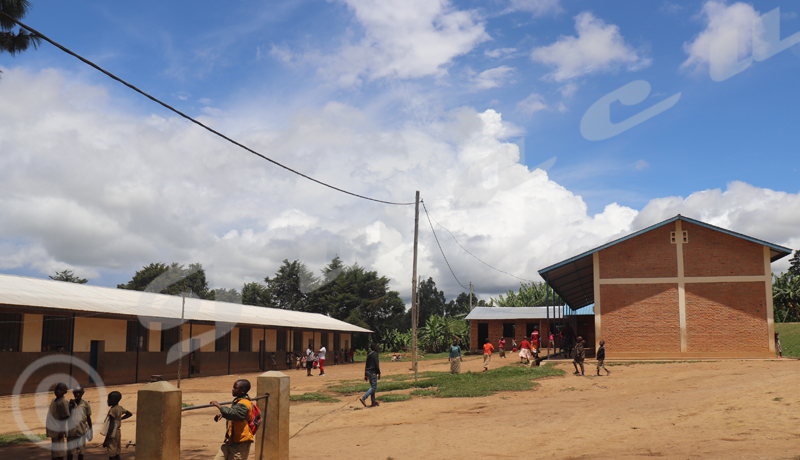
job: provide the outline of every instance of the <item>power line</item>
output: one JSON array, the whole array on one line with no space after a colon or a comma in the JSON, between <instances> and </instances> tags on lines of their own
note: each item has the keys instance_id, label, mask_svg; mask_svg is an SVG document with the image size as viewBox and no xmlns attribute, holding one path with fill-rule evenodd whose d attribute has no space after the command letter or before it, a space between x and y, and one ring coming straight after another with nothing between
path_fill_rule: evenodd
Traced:
<instances>
[{"instance_id":1,"label":"power line","mask_svg":"<svg viewBox=\"0 0 800 460\"><path fill-rule=\"evenodd\" d=\"M376 202L392 205L411 205L416 204L413 202L392 202L369 197L345 190L321 181L282 164L258 152L187 115L155 97L143 91L122 79L107 71L85 58L70 50L32 28L24 24L1 11L0 14L5 17L66 53L76 58L122 84L191 122L201 127L223 139L245 150L286 170L318 184L349 195Z\"/></svg>"},{"instance_id":2,"label":"power line","mask_svg":"<svg viewBox=\"0 0 800 460\"><path fill-rule=\"evenodd\" d=\"M525 281L533 283L535 281L523 278L522 278L507 272L494 267L479 258L473 254L462 245L458 241L452 233L438 222L434 219L438 226L447 231L456 243L466 252L474 258L490 268L501 273L505 274L523 281ZM426 209L426 214L428 214L427 211Z\"/></svg>"},{"instance_id":3,"label":"power line","mask_svg":"<svg viewBox=\"0 0 800 460\"><path fill-rule=\"evenodd\" d=\"M464 289L469 289L463 285L458 279L455 274L446 257L433 227L430 217L426 208L423 201L420 202L423 204L423 209L424 209L433 233L434 237L446 263L451 273L459 285Z\"/></svg>"}]
</instances>

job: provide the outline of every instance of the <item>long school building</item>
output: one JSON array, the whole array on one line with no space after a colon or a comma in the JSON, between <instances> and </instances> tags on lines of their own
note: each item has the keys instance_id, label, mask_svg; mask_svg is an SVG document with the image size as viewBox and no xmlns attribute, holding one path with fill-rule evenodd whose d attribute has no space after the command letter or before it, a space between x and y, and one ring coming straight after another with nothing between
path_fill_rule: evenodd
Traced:
<instances>
[{"instance_id":1,"label":"long school building","mask_svg":"<svg viewBox=\"0 0 800 460\"><path fill-rule=\"evenodd\" d=\"M605 340L607 358L652 358L723 357L738 358L774 356L772 286L771 263L790 254L791 249L679 215L672 218L539 271L547 283L574 309L594 304L594 342L586 345L597 348L600 340Z\"/></svg>"},{"instance_id":2,"label":"long school building","mask_svg":"<svg viewBox=\"0 0 800 460\"><path fill-rule=\"evenodd\" d=\"M327 362L332 364L336 353L345 354L352 344L352 334L371 331L323 315L188 298L183 303L181 297L0 274L0 366L4 371L0 376L0 394L50 390L42 387L53 375L72 376L80 383L122 384L149 381L152 375L161 375L166 379L176 379L181 347L184 352L181 365L181 378L254 372L273 368L284 369L290 367L290 353L302 354L308 346L315 350L324 345L328 351Z\"/></svg>"}]
</instances>

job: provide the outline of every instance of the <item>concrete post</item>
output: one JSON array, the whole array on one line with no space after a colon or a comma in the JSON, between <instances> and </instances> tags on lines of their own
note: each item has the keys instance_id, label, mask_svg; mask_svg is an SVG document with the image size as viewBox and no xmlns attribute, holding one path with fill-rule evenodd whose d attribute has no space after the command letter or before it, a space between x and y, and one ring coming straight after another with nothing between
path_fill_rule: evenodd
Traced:
<instances>
[{"instance_id":1,"label":"concrete post","mask_svg":"<svg viewBox=\"0 0 800 460\"><path fill-rule=\"evenodd\" d=\"M262 396L268 393L270 395L268 399L259 400L257 404L262 413L263 421L255 438L256 450L256 460L289 460L289 418L290 384L289 376L281 372L275 371L268 371L257 377L257 392L255 396Z\"/></svg>"},{"instance_id":2,"label":"concrete post","mask_svg":"<svg viewBox=\"0 0 800 460\"><path fill-rule=\"evenodd\" d=\"M144 385L138 392L138 396L136 416L136 460L180 460L180 440L182 397L182 392L167 381L160 381Z\"/></svg>"}]
</instances>

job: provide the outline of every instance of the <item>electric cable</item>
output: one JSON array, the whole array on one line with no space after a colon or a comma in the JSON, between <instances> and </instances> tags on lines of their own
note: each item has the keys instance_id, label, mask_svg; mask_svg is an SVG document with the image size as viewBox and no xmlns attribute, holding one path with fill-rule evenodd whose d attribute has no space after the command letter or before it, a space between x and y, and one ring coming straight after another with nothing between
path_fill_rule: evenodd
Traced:
<instances>
[{"instance_id":1,"label":"electric cable","mask_svg":"<svg viewBox=\"0 0 800 460\"><path fill-rule=\"evenodd\" d=\"M0 14L59 49L101 72L102 73L173 112L183 118L201 127L223 139L249 152L286 170L318 184L349 195L371 201L392 205L414 205L416 202L394 202L377 199L351 192L316 179L280 163L258 152L187 115L166 103L107 71L94 63L63 46L39 32L5 13L0 10Z\"/></svg>"},{"instance_id":2,"label":"electric cable","mask_svg":"<svg viewBox=\"0 0 800 460\"><path fill-rule=\"evenodd\" d=\"M424 209L434 236L438 246L449 269L454 278L457 282L463 289L467 290L468 288L463 285L458 279L448 261L445 255L434 229L429 215L424 203L424 200L419 201L423 204L423 209Z\"/></svg>"},{"instance_id":3,"label":"electric cable","mask_svg":"<svg viewBox=\"0 0 800 460\"><path fill-rule=\"evenodd\" d=\"M522 278L515 275L499 269L492 266L479 258L473 254L462 245L458 241L453 234L449 230L434 219L433 220L434 222L448 233L459 246L466 252L474 258L488 267L494 270L507 275L518 279L522 281L525 281L533 283L535 281L528 279Z\"/></svg>"}]
</instances>

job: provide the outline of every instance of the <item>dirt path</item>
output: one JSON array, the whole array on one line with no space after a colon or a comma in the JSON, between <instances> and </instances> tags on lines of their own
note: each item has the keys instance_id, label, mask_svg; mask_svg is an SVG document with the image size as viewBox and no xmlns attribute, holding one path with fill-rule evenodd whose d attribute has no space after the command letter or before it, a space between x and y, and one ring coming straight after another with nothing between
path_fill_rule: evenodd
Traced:
<instances>
[{"instance_id":1,"label":"dirt path","mask_svg":"<svg viewBox=\"0 0 800 460\"><path fill-rule=\"evenodd\" d=\"M613 366L611 377L573 377L569 363L556 364L569 372L566 376L541 380L534 391L506 392L489 397L456 399L416 398L409 401L382 404L379 408L362 409L355 396L340 397L340 403L291 403L291 457L297 459L409 459L476 458L619 459L646 457L677 459L743 458L748 459L796 459L800 453L800 387L797 383L800 361L786 359L767 361L723 361ZM182 459L212 459L223 437L223 426L212 421L213 411L185 412L182 430ZM364 364L328 366L326 377L305 377L305 371L289 371L293 394L317 391L338 380L360 378ZM234 376L183 380L184 402L203 405L213 399L228 400ZM25 420L36 433L44 431L32 408L48 406L50 396L20 398ZM0 458L48 459L50 454L34 445L0 448ZM19 433L9 398L0 398L0 434ZM134 412L139 384L113 387L124 394L122 405ZM408 363L381 363L384 375L408 372ZM107 458L96 437L87 451L86 460ZM420 370L447 371L447 361L421 362ZM123 422L123 441L133 439L136 418ZM480 371L480 357L468 357L461 370ZM97 389L90 389L86 396L97 412ZM132 447L122 457L134 459ZM493 365L507 364L495 358ZM255 381L256 374L242 376Z\"/></svg>"}]
</instances>

